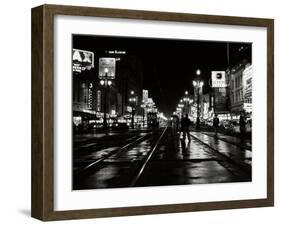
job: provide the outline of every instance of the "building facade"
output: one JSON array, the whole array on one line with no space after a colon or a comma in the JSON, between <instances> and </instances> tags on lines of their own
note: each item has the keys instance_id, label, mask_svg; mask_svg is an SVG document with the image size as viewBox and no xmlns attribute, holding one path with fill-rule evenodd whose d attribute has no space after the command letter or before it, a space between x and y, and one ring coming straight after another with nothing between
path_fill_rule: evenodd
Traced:
<instances>
[{"instance_id":1,"label":"building facade","mask_svg":"<svg viewBox=\"0 0 281 226\"><path fill-rule=\"evenodd\" d=\"M230 75L229 93L230 97L230 111L233 116L240 114L242 112L246 112L251 113L252 111L252 86L253 68L251 64L245 64L247 65L239 64L231 70Z\"/></svg>"},{"instance_id":2,"label":"building facade","mask_svg":"<svg viewBox=\"0 0 281 226\"><path fill-rule=\"evenodd\" d=\"M141 109L143 78L142 69L142 61L133 55L128 55L124 50L122 53L114 51L94 52L95 60L92 67L81 70L77 61L77 55L82 52L88 52L88 50L79 50L80 52L75 51L73 58L73 78L72 92L73 108L73 123L77 126L81 124L94 124L98 127L102 125L104 118L104 112L106 112L106 117L110 126L120 118L123 119L132 117L132 108L136 115L142 115L143 110ZM104 86L99 75L99 58L116 58L115 78L110 80L110 85ZM129 101L133 94L135 102L131 102Z\"/></svg>"}]
</instances>

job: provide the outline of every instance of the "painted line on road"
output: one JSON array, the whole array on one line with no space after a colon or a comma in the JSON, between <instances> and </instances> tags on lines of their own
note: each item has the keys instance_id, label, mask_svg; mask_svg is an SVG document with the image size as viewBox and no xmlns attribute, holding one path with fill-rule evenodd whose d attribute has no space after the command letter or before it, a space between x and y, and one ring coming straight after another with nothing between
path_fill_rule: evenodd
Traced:
<instances>
[{"instance_id":1,"label":"painted line on road","mask_svg":"<svg viewBox=\"0 0 281 226\"><path fill-rule=\"evenodd\" d=\"M130 185L130 187L134 187L136 183L139 179L144 171L144 170L146 167L152 156L157 148L157 147L159 144L166 131L168 127L168 125L164 130L161 135L158 139L155 145L152 150L148 156L146 160L142 166L139 172L135 178L133 180Z\"/></svg>"}]
</instances>

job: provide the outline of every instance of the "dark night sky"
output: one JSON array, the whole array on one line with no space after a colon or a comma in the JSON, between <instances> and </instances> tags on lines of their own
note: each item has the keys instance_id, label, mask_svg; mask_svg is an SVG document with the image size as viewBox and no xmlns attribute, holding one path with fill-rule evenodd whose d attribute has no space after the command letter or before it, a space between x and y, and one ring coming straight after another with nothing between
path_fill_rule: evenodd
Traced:
<instances>
[{"instance_id":1,"label":"dark night sky","mask_svg":"<svg viewBox=\"0 0 281 226\"><path fill-rule=\"evenodd\" d=\"M143 61L144 83L144 89L149 89L149 94L156 103L157 107L168 116L173 112L180 98L184 95L184 91L187 90L193 95L192 81L195 77L196 68L201 70L201 77L204 81L204 93L211 91L208 82L211 75L211 71L216 70L224 70L228 67L227 54L227 42L179 40L163 39L135 38L99 36L73 35L73 48L77 48L95 52L104 52L107 50L124 50L129 54L135 55ZM229 43L229 65L231 66L245 59L250 62L252 49L250 43ZM238 51L241 46L243 50Z\"/></svg>"}]
</instances>

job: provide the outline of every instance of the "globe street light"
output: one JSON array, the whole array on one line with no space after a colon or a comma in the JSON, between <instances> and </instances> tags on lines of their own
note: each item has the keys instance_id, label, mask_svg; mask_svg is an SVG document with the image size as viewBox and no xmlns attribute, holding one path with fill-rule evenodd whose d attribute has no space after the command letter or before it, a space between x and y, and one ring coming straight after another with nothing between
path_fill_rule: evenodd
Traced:
<instances>
[{"instance_id":1,"label":"globe street light","mask_svg":"<svg viewBox=\"0 0 281 226\"><path fill-rule=\"evenodd\" d=\"M189 101L188 95L188 91L185 91L185 95L183 99L185 107L185 111L188 115L189 111L189 106L188 99Z\"/></svg>"},{"instance_id":2,"label":"globe street light","mask_svg":"<svg viewBox=\"0 0 281 226\"><path fill-rule=\"evenodd\" d=\"M204 83L200 78L199 75L200 77L201 72L198 68L196 71L197 78L194 80L193 81L194 90L197 90L197 112L196 127L199 128L200 120L200 106L199 108L200 102L200 97L199 99L200 92L199 92L202 87L203 87Z\"/></svg>"},{"instance_id":3,"label":"globe street light","mask_svg":"<svg viewBox=\"0 0 281 226\"><path fill-rule=\"evenodd\" d=\"M104 92L104 106L103 111L104 109L103 116L103 128L106 129L107 127L106 109L107 105L107 88L111 86L112 85L112 81L108 78L108 70L106 67L104 70L104 75L102 79L100 81L100 85L103 86Z\"/></svg>"}]
</instances>

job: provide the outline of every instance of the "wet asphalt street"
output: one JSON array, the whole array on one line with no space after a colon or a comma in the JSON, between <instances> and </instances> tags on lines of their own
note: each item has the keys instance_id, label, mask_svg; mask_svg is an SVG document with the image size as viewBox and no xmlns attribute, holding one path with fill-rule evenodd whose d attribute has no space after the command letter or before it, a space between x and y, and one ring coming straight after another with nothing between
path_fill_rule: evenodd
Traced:
<instances>
[{"instance_id":1,"label":"wet asphalt street","mask_svg":"<svg viewBox=\"0 0 281 226\"><path fill-rule=\"evenodd\" d=\"M78 135L74 137L73 156L73 189L115 188L120 187L154 186L196 184L234 182L242 182L251 181L251 168L252 152L250 143L241 141L237 138L221 134L216 139L213 133L201 131L192 131L190 143L187 139L183 140L180 133L173 134L170 127L151 130L140 130L128 131L124 133L118 133Z\"/></svg>"}]
</instances>

